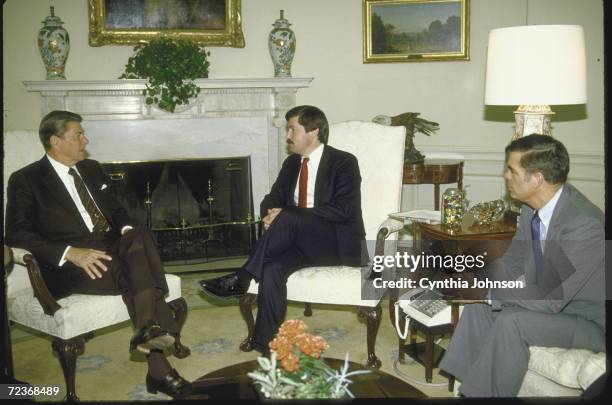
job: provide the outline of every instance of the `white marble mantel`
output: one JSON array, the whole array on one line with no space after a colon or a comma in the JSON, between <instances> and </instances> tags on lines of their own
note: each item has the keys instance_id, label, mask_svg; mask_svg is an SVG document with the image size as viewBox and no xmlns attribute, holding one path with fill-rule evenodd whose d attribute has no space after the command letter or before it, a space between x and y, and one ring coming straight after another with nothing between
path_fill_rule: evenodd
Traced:
<instances>
[{"instance_id":1,"label":"white marble mantel","mask_svg":"<svg viewBox=\"0 0 612 405\"><path fill-rule=\"evenodd\" d=\"M90 140L88 148L92 158L103 162L251 156L254 207L257 214L259 203L272 184L285 156L285 112L296 104L296 94L299 89L309 87L312 78L218 78L195 80L201 91L197 98L188 105L177 107L176 113L169 113L154 106L146 105L143 91L146 87L146 80L99 80L77 81L68 80L46 81L23 81L27 91L41 94L41 111L43 115L53 110L68 110L82 115L84 119L83 125Z\"/></svg>"}]
</instances>

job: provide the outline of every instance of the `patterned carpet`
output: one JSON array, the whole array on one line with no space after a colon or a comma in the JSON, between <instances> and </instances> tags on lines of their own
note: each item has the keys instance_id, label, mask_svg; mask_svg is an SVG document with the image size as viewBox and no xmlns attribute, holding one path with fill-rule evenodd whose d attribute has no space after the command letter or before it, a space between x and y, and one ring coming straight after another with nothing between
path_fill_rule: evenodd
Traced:
<instances>
[{"instance_id":1,"label":"patterned carpet","mask_svg":"<svg viewBox=\"0 0 612 405\"><path fill-rule=\"evenodd\" d=\"M246 327L240 315L236 301L214 301L199 292L198 280L219 275L214 273L178 273L182 279L183 294L190 308L186 324L183 331L183 342L193 351L190 357L180 360L170 356L170 361L185 378L192 380L212 371L228 365L255 359L258 352L244 353L237 348L246 334ZM146 365L144 357L138 354L128 355L128 342L133 332L130 324L127 322L98 332L94 338L86 343L84 353L78 357L76 384L77 395L84 401L159 400L170 399L163 394L153 395L146 392L145 383ZM288 306L287 319L302 319L309 325L309 331L323 336L331 346L326 353L327 357L343 358L348 350L351 361L362 363L366 362L365 325L358 321L355 309L350 307L313 306L313 317L303 317L303 304L295 303ZM52 400L60 400L65 393L63 376L59 362L51 349L50 338L34 334L22 327L15 325L11 327L15 375L18 379L37 385L60 385L61 391L60 396ZM397 336L395 330L390 324L386 305L383 305L383 318L377 339L376 352L383 364L381 370L401 378L393 367L397 352ZM397 365L401 372L418 380L424 380L424 368L416 363ZM430 397L448 397L453 395L444 387L415 386ZM434 369L434 383L446 383L445 379Z\"/></svg>"}]
</instances>

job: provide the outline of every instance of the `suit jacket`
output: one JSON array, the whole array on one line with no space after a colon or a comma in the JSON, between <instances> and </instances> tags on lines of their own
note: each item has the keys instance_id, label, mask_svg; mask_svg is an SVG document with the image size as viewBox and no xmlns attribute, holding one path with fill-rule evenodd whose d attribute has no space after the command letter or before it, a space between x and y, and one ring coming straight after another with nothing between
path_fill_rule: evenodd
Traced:
<instances>
[{"instance_id":1,"label":"suit jacket","mask_svg":"<svg viewBox=\"0 0 612 405\"><path fill-rule=\"evenodd\" d=\"M316 177L313 208L300 208L309 210L315 215L333 224L335 229L338 242L338 252L343 265L357 266L361 265L361 242L365 237L365 233L361 209L361 196L360 192L361 178L356 157L348 153L325 144ZM301 164L301 156L296 153L286 158L269 194L264 197L260 206L261 218L267 216L267 209L274 208L282 208L286 210L297 209L294 199L294 195Z\"/></svg>"},{"instance_id":2,"label":"suit jacket","mask_svg":"<svg viewBox=\"0 0 612 405\"><path fill-rule=\"evenodd\" d=\"M491 291L492 307L499 309L506 305L514 305L538 312L571 314L596 323L605 331L605 245L604 214L581 193L569 183L565 185L554 211L547 231L541 271L536 275L534 255L532 250L531 221L534 210L525 205L522 207L518 229L511 245L505 255L488 271L495 279L514 280L522 276L527 284L525 289L496 289Z\"/></svg>"},{"instance_id":3,"label":"suit jacket","mask_svg":"<svg viewBox=\"0 0 612 405\"><path fill-rule=\"evenodd\" d=\"M79 247L93 247L93 238L69 193L46 156L39 160L17 171L10 176L7 191L6 222L6 241L11 246L27 249L34 254L41 265L44 275L49 276L49 272L58 273L58 264L64 251L68 245ZM128 224L128 216L112 193L112 188L98 161L86 159L75 165L94 200L109 223L111 238L119 238L122 227Z\"/></svg>"}]
</instances>

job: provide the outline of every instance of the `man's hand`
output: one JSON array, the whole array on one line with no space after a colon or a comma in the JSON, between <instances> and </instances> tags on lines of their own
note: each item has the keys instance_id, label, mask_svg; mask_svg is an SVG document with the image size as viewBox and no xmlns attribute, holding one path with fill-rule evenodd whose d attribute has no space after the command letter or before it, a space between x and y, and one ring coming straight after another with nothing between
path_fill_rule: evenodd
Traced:
<instances>
[{"instance_id":1,"label":"man's hand","mask_svg":"<svg viewBox=\"0 0 612 405\"><path fill-rule=\"evenodd\" d=\"M107 268L101 260L112 260L112 257L108 255L103 251L91 249L70 247L66 254L65 258L78 267L82 268L88 275L92 279L103 277L100 271L106 272Z\"/></svg>"},{"instance_id":2,"label":"man's hand","mask_svg":"<svg viewBox=\"0 0 612 405\"><path fill-rule=\"evenodd\" d=\"M272 208L267 210L267 214L262 220L263 225L265 230L268 230L274 220L277 216L282 210L282 208Z\"/></svg>"}]
</instances>

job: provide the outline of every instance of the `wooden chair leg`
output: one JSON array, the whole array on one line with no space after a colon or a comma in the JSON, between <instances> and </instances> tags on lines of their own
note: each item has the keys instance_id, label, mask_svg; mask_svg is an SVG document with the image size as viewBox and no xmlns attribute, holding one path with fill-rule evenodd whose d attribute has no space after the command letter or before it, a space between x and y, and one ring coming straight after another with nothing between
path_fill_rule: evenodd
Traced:
<instances>
[{"instance_id":1,"label":"wooden chair leg","mask_svg":"<svg viewBox=\"0 0 612 405\"><path fill-rule=\"evenodd\" d=\"M65 340L54 337L52 343L52 349L57 353L64 375L66 386L66 396L63 401L70 401L68 402L79 401L75 391L76 357L84 351L84 339L82 335L68 340Z\"/></svg>"},{"instance_id":2,"label":"wooden chair leg","mask_svg":"<svg viewBox=\"0 0 612 405\"><path fill-rule=\"evenodd\" d=\"M367 328L367 343L368 359L366 365L371 368L378 369L381 367L381 362L375 353L375 344L378 331L381 321L382 310L380 304L375 307L359 307L359 316L366 322Z\"/></svg>"},{"instance_id":3,"label":"wooden chair leg","mask_svg":"<svg viewBox=\"0 0 612 405\"><path fill-rule=\"evenodd\" d=\"M245 352L249 352L253 350L255 346L254 337L254 329L255 323L252 311L252 306L256 299L256 294L246 294L239 298L239 305L241 314L247 326L247 331L248 333L247 338L242 341L240 345L240 350Z\"/></svg>"},{"instance_id":4,"label":"wooden chair leg","mask_svg":"<svg viewBox=\"0 0 612 405\"><path fill-rule=\"evenodd\" d=\"M310 303L304 303L305 307L304 312L303 311L304 316L308 317L312 316L312 304Z\"/></svg>"},{"instance_id":5,"label":"wooden chair leg","mask_svg":"<svg viewBox=\"0 0 612 405\"><path fill-rule=\"evenodd\" d=\"M182 344L181 339L181 332L183 327L186 320L187 312L188 307L186 301L183 296L168 303L171 309L174 313L174 317L179 326L179 331L173 335L175 341L173 349L173 353L175 357L181 359L185 358L191 354L190 349L186 346Z\"/></svg>"}]
</instances>

